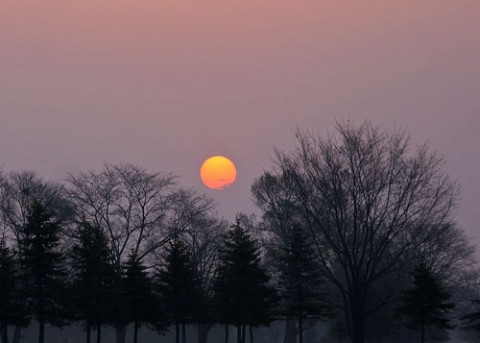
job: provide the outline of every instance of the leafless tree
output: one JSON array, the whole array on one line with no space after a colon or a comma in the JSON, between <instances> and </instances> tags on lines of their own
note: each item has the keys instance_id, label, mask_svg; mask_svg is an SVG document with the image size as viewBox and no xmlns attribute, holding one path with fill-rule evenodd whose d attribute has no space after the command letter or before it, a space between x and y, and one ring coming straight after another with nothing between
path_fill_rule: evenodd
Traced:
<instances>
[{"instance_id":1,"label":"leafless tree","mask_svg":"<svg viewBox=\"0 0 480 343\"><path fill-rule=\"evenodd\" d=\"M141 261L148 258L158 249L169 241L169 231L166 222L168 212L174 197L174 176L167 174L153 173L131 164L120 164L116 165L106 164L102 170L96 171L81 172L75 175L70 173L67 178L69 198L75 205L76 211L74 218L74 223L88 222L102 229L109 238L113 259L119 274L123 263L131 253L137 261ZM116 342L121 343L125 342L126 327L120 323L116 327Z\"/></svg>"},{"instance_id":2,"label":"leafless tree","mask_svg":"<svg viewBox=\"0 0 480 343\"><path fill-rule=\"evenodd\" d=\"M169 174L153 173L131 164L107 165L100 171L90 171L68 176L69 189L69 197L76 207L75 221L80 222L87 221L101 228L108 236L116 265L120 268L122 263L131 254L151 267L158 267L163 261L163 247L175 235L182 235L190 245L193 255L204 278L206 288L209 284L215 261L216 232L222 229L224 222L216 217L212 201L194 191L176 187L175 177ZM125 327L118 327L117 332L117 342L124 342Z\"/></svg>"},{"instance_id":3,"label":"leafless tree","mask_svg":"<svg viewBox=\"0 0 480 343\"><path fill-rule=\"evenodd\" d=\"M390 132L382 131L368 123L362 125L338 124L338 136L323 139L313 134L297 131L298 146L295 151L289 154L276 151L276 169L271 173L267 173L257 180L253 187L254 195L259 206L278 233L287 228L293 217L300 216L308 226L315 241L318 255L326 276L338 292L353 342L365 343L365 321L368 314L375 310L367 302L370 293L389 275L394 275L404 267L405 257L423 251L443 267L459 265L472 254L461 232L455 225L454 217L459 188L442 170L443 161L437 154L430 152L427 146L422 146L414 151L409 151L409 137L402 131ZM456 247L463 247L456 257L452 252ZM448 246L447 252L441 252Z\"/></svg>"},{"instance_id":4,"label":"leafless tree","mask_svg":"<svg viewBox=\"0 0 480 343\"><path fill-rule=\"evenodd\" d=\"M178 193L179 197L174 210L176 214L173 227L180 229L181 233L191 252L194 260L203 279L203 285L205 289L210 289L210 285L218 257L217 254L222 235L225 231L228 225L224 219L218 217L215 211L215 204L209 198L194 191L188 190L182 190Z\"/></svg>"},{"instance_id":5,"label":"leafless tree","mask_svg":"<svg viewBox=\"0 0 480 343\"><path fill-rule=\"evenodd\" d=\"M80 222L87 221L99 227L105 231L109 238L115 262L119 268L129 253L133 253L137 260L142 260L168 241L168 231L166 225L167 214L174 197L174 176L148 172L142 168L129 164L110 165L106 164L101 171L94 171L82 172L75 175L69 174L67 180L69 184L69 196L76 208L75 221Z\"/></svg>"},{"instance_id":6,"label":"leafless tree","mask_svg":"<svg viewBox=\"0 0 480 343\"><path fill-rule=\"evenodd\" d=\"M12 172L0 177L0 209L2 226L5 233L18 247L18 242L22 239L27 217L28 211L33 200L39 201L45 206L54 210L57 217L64 217L69 215L72 209L65 200L64 195L65 195L64 188L61 184L44 180L32 171L24 171L20 172Z\"/></svg>"}]
</instances>

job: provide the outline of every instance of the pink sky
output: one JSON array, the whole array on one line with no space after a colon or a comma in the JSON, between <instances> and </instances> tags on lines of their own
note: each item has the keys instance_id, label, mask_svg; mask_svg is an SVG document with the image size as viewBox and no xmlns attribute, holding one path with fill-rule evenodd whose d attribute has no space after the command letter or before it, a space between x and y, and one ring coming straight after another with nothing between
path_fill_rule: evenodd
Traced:
<instances>
[{"instance_id":1,"label":"pink sky","mask_svg":"<svg viewBox=\"0 0 480 343\"><path fill-rule=\"evenodd\" d=\"M34 169L47 178L61 179L66 173L100 167L105 162L131 162L154 170L174 172L181 177L180 184L204 191L219 202L219 213L231 219L236 211L254 211L249 190L253 179L270 166L274 146L291 150L294 141L292 131L296 127L313 129L322 133L333 132L335 120L370 121L385 128L406 127L416 142L429 141L432 148L444 154L447 160L446 170L464 186L458 219L469 235L480 238L477 215L480 208L480 0L393 1L249 0L245 1L181 0L2 0L0 7L0 164L4 170ZM198 169L205 158L218 154L225 155L237 162L238 182L226 191L212 191L202 187Z\"/></svg>"}]
</instances>

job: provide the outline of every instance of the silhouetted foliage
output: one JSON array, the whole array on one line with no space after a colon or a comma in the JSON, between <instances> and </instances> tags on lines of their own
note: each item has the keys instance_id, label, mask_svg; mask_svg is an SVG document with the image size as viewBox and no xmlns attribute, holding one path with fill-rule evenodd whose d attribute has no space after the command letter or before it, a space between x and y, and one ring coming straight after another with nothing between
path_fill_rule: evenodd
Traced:
<instances>
[{"instance_id":1,"label":"silhouetted foliage","mask_svg":"<svg viewBox=\"0 0 480 343\"><path fill-rule=\"evenodd\" d=\"M91 330L94 327L97 331L97 343L101 342L101 329L102 325L111 324L114 318L113 308L119 299L119 295L117 278L107 238L101 229L88 223L82 223L77 233L78 237L71 251L71 255L73 274L73 301L75 312L75 319L79 319L85 321L87 336L86 341L89 343Z\"/></svg>"},{"instance_id":2,"label":"silhouetted foliage","mask_svg":"<svg viewBox=\"0 0 480 343\"><path fill-rule=\"evenodd\" d=\"M303 331L305 318L313 318L324 320L332 316L332 307L326 303L326 294L324 289L325 285L324 278L321 272L321 267L318 262L312 242L304 228L299 225L292 228L288 235L286 242L280 249L277 264L277 269L279 276L277 288L279 293L282 314L287 318L292 318L297 319L299 343L303 343Z\"/></svg>"},{"instance_id":3,"label":"silhouetted foliage","mask_svg":"<svg viewBox=\"0 0 480 343\"><path fill-rule=\"evenodd\" d=\"M420 263L411 274L412 278L412 287L406 290L402 291L402 303L395 311L396 316L406 320L405 326L415 330L420 330L420 338L422 343L425 341L425 331L427 327L432 326L441 329L449 329L454 327L447 315L455 308L453 303L448 302L451 296L445 289L441 283L424 263Z\"/></svg>"},{"instance_id":4,"label":"silhouetted foliage","mask_svg":"<svg viewBox=\"0 0 480 343\"><path fill-rule=\"evenodd\" d=\"M10 250L6 246L3 240L0 243L0 325L2 342L8 342L7 329L8 325L12 325L25 326L29 323L29 319L26 307L26 303L22 291L22 286L20 276L17 270L18 266Z\"/></svg>"},{"instance_id":5,"label":"silhouetted foliage","mask_svg":"<svg viewBox=\"0 0 480 343\"><path fill-rule=\"evenodd\" d=\"M59 249L59 240L61 225L50 210L37 201L33 201L28 215L22 242L22 261L25 279L26 293L30 303L30 310L39 323L39 343L44 343L44 336L45 322L55 326L62 326L66 324L69 316L66 306L67 296L65 280L66 276L64 269L64 258Z\"/></svg>"},{"instance_id":6,"label":"silhouetted foliage","mask_svg":"<svg viewBox=\"0 0 480 343\"><path fill-rule=\"evenodd\" d=\"M196 322L201 310L200 306L203 300L203 294L200 276L199 276L192 258L191 254L184 243L178 235L174 234L172 239L166 247L165 267L159 270L157 275L158 281L158 289L161 295L162 302L166 308L167 315L171 323L175 324L176 334L176 342L180 342L180 325L182 328L182 342L186 343L185 330L185 324Z\"/></svg>"},{"instance_id":7,"label":"silhouetted foliage","mask_svg":"<svg viewBox=\"0 0 480 343\"><path fill-rule=\"evenodd\" d=\"M260 253L259 249L242 226L238 217L236 223L232 225L232 229L227 235L221 255L220 264L214 286L218 317L219 321L227 325L235 325L237 329L237 343L245 343L245 330L247 325L256 326L266 325L272 320L272 310L275 293L272 287L268 286L269 278L266 271L260 264Z\"/></svg>"},{"instance_id":8,"label":"silhouetted foliage","mask_svg":"<svg viewBox=\"0 0 480 343\"><path fill-rule=\"evenodd\" d=\"M97 343L101 342L103 325L115 327L117 343L124 343L127 326L133 322L133 342L138 340L140 327L147 326L162 333L170 323L175 325L177 343L185 333L186 324L199 324L198 343L207 343L209 328L217 323L237 326L237 342L245 343L249 327L253 342L252 328L267 324L274 318L286 318L285 342L312 340L312 336L303 337L304 325L327 319L332 309L326 303L341 311L331 326L338 340L348 334L354 343L390 338L395 330L397 342L416 332L399 332L400 321L392 321L390 315L402 293L404 301L397 312L411 328L418 323L413 304L415 286L403 293L412 261L425 261L435 279L453 290L458 312L465 313L462 300L474 298L466 277L472 250L453 217L458 187L442 170L442 160L425 146L411 152L406 133L381 131L366 123L358 127L348 124L338 124L339 138L324 139L298 131L298 148L291 154L277 153L276 169L261 176L251 188L257 204L263 211L261 224L240 215L226 236L227 223L217 217L212 200L194 191L177 188L171 175L152 172L130 164L106 165L101 170L69 175L68 186L43 180L33 171L0 173L0 330L4 340L8 325L15 326L14 343L19 343L21 326L27 326L32 318L39 321L39 342L43 340L46 322L58 327L72 320L84 322L89 343L92 329L97 331ZM436 335L447 335L449 298L440 298L438 313L446 315L423 324ZM467 328L480 330L480 310L462 316ZM154 279L150 279L147 266L158 268ZM269 284L278 285L278 296Z\"/></svg>"},{"instance_id":9,"label":"silhouetted foliage","mask_svg":"<svg viewBox=\"0 0 480 343\"><path fill-rule=\"evenodd\" d=\"M137 343L138 339L138 332L142 324L150 324L158 330L164 329L163 316L162 310L160 306L159 300L154 292L153 284L146 270L146 267L131 254L124 265L123 288L123 292L122 296L125 303L126 318L129 323L133 323L134 332L133 337L133 343Z\"/></svg>"}]
</instances>

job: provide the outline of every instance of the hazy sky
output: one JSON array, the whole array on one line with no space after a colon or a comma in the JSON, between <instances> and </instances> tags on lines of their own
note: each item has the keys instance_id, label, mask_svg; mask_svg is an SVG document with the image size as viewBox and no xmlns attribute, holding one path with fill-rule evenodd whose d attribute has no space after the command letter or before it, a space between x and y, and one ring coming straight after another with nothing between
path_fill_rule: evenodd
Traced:
<instances>
[{"instance_id":1,"label":"hazy sky","mask_svg":"<svg viewBox=\"0 0 480 343\"><path fill-rule=\"evenodd\" d=\"M464 187L457 220L480 243L480 80L480 0L327 1L317 0L81 0L0 0L0 166L6 170L34 169L47 178L62 179L67 172L100 168L104 162L131 162L157 171L170 171L180 176L180 184L204 191L219 203L219 213L231 219L236 211L253 212L250 191L251 181L271 165L274 146L287 150L294 146L293 129L297 126L324 133L333 132L336 120L349 120L360 123L366 119L385 128L404 127L410 131L415 142L427 142L447 158L446 171ZM221 153L233 159L238 169L238 181L227 191L211 191L202 186L198 170L204 158Z\"/></svg>"}]
</instances>

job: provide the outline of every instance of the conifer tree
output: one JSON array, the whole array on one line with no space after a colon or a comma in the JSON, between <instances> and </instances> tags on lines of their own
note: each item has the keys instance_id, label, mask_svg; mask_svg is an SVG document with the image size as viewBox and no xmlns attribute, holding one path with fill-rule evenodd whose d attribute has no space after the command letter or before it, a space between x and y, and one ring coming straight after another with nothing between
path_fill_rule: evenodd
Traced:
<instances>
[{"instance_id":1,"label":"conifer tree","mask_svg":"<svg viewBox=\"0 0 480 343\"><path fill-rule=\"evenodd\" d=\"M26 311L26 305L22 295L22 290L20 277L16 269L16 262L9 248L7 248L4 239L0 243L0 325L2 342L7 342L8 340L7 330L9 325L25 326L30 322Z\"/></svg>"},{"instance_id":2,"label":"conifer tree","mask_svg":"<svg viewBox=\"0 0 480 343\"><path fill-rule=\"evenodd\" d=\"M428 326L432 326L441 329L447 329L454 328L448 317L449 312L453 310L455 304L448 302L452 296L447 292L442 284L428 267L425 263L420 263L411 274L412 278L412 287L406 290L402 291L402 302L400 306L396 308L395 313L397 317L406 319L406 327L416 330L420 330L420 341L425 343L425 331Z\"/></svg>"},{"instance_id":3,"label":"conifer tree","mask_svg":"<svg viewBox=\"0 0 480 343\"><path fill-rule=\"evenodd\" d=\"M158 271L158 287L162 301L166 308L167 314L171 323L175 324L176 334L176 342L180 343L180 325L182 329L182 341L185 343L186 339L185 325L189 323L195 322L199 314L200 306L202 302L203 294L200 278L188 249L176 233L166 249L167 253L165 260L165 268Z\"/></svg>"},{"instance_id":4,"label":"conifer tree","mask_svg":"<svg viewBox=\"0 0 480 343\"><path fill-rule=\"evenodd\" d=\"M320 267L316 260L315 250L305 231L300 225L296 225L287 235L285 241L280 249L278 258L277 269L279 277L278 286L278 290L280 299L281 311L286 318L291 319L296 319L298 326L298 333L299 343L303 343L303 323L306 318L315 318L324 320L332 315L332 308L325 303L326 296L322 289L324 282Z\"/></svg>"},{"instance_id":5,"label":"conifer tree","mask_svg":"<svg viewBox=\"0 0 480 343\"><path fill-rule=\"evenodd\" d=\"M62 223L55 219L54 214L39 202L34 200L29 210L22 243L22 261L25 280L26 294L30 303L30 310L39 323L38 342L43 343L45 334L45 324L48 323L54 326L64 326L69 315L66 306L67 295L66 290L66 275L63 268L64 258L59 249L59 237Z\"/></svg>"},{"instance_id":6,"label":"conifer tree","mask_svg":"<svg viewBox=\"0 0 480 343\"><path fill-rule=\"evenodd\" d=\"M134 254L130 254L128 260L124 266L123 291L123 296L125 303L126 316L128 322L133 322L134 328L133 343L138 343L138 332L142 324L153 324L157 329L161 326L160 309L158 305L158 300L154 293L153 284L148 274L144 265L136 259Z\"/></svg>"},{"instance_id":7,"label":"conifer tree","mask_svg":"<svg viewBox=\"0 0 480 343\"><path fill-rule=\"evenodd\" d=\"M112 322L113 313L112 312L113 304L117 302L119 293L116 284L116 275L109 247L107 238L100 228L93 226L88 223L84 223L79 226L78 239L74 245L71 254L73 273L73 301L76 314L76 319L84 320L86 331L86 342L90 343L91 340L90 335L93 328L97 330L97 343L101 343L101 326Z\"/></svg>"},{"instance_id":8,"label":"conifer tree","mask_svg":"<svg viewBox=\"0 0 480 343\"><path fill-rule=\"evenodd\" d=\"M260 253L259 249L242 226L240 221L237 217L236 224L232 225L232 229L227 235L224 248L221 254L221 260L214 287L219 320L226 325L226 337L228 332L228 325L235 325L237 329L237 343L244 343L246 338L245 331L247 325L255 327L268 324L271 319L271 312L274 290L268 285L269 279L265 269L260 265Z\"/></svg>"}]
</instances>

